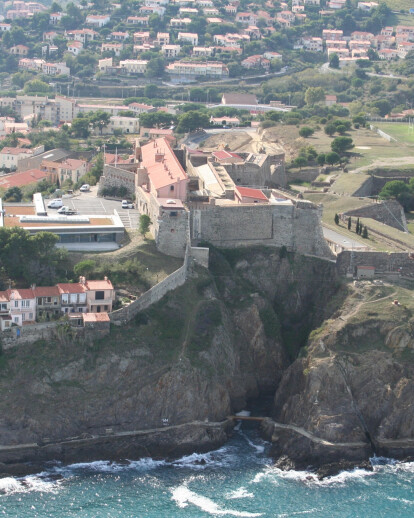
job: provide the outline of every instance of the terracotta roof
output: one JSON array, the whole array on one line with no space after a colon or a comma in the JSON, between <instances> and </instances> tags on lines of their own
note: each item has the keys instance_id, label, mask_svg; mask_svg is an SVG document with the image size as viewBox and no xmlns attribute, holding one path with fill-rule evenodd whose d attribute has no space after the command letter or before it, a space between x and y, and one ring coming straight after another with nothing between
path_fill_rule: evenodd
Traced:
<instances>
[{"instance_id":1,"label":"terracotta roof","mask_svg":"<svg viewBox=\"0 0 414 518\"><path fill-rule=\"evenodd\" d=\"M56 286L49 286L47 287L38 287L34 288L34 295L37 297L55 297L60 295L59 288Z\"/></svg>"},{"instance_id":2,"label":"terracotta roof","mask_svg":"<svg viewBox=\"0 0 414 518\"><path fill-rule=\"evenodd\" d=\"M260 189L256 189L243 187L237 187L237 189L242 197L260 199L267 202L269 201L268 199L263 193Z\"/></svg>"},{"instance_id":3,"label":"terracotta roof","mask_svg":"<svg viewBox=\"0 0 414 518\"><path fill-rule=\"evenodd\" d=\"M17 300L30 299L34 299L35 297L34 293L32 289L8 289L7 292L8 295L10 300Z\"/></svg>"},{"instance_id":4,"label":"terracotta roof","mask_svg":"<svg viewBox=\"0 0 414 518\"><path fill-rule=\"evenodd\" d=\"M9 147L4 147L0 152L2 154L9 154L16 155L24 153L25 154L29 154L33 155L33 151L34 150L25 148Z\"/></svg>"},{"instance_id":5,"label":"terracotta roof","mask_svg":"<svg viewBox=\"0 0 414 518\"><path fill-rule=\"evenodd\" d=\"M159 138L150 142L142 147L142 165L147 169L150 180L156 190L169 185L178 181L186 181L188 177L173 151L167 138Z\"/></svg>"},{"instance_id":6,"label":"terracotta roof","mask_svg":"<svg viewBox=\"0 0 414 518\"><path fill-rule=\"evenodd\" d=\"M48 173L44 171L37 169L33 169L27 171L16 173L2 177L0 177L0 187L7 189L11 187L18 187L28 185L32 183L38 182L48 177Z\"/></svg>"},{"instance_id":7,"label":"terracotta roof","mask_svg":"<svg viewBox=\"0 0 414 518\"><path fill-rule=\"evenodd\" d=\"M82 317L84 322L91 322L89 323L98 322L110 322L110 318L107 312L103 312L99 313L82 313Z\"/></svg>"},{"instance_id":8,"label":"terracotta roof","mask_svg":"<svg viewBox=\"0 0 414 518\"><path fill-rule=\"evenodd\" d=\"M58 287L60 295L61 294L71 294L82 293L86 292L86 290L84 286L79 283L60 283L56 285Z\"/></svg>"},{"instance_id":9,"label":"terracotta roof","mask_svg":"<svg viewBox=\"0 0 414 518\"><path fill-rule=\"evenodd\" d=\"M103 290L114 289L112 284L110 280L108 279L106 280L87 280L86 283L86 289L89 290Z\"/></svg>"},{"instance_id":10,"label":"terracotta roof","mask_svg":"<svg viewBox=\"0 0 414 518\"><path fill-rule=\"evenodd\" d=\"M219 160L221 161L224 160L233 158L237 158L241 160L241 157L235 153L230 152L223 150L219 150L221 151L217 151L213 152L213 156Z\"/></svg>"}]
</instances>

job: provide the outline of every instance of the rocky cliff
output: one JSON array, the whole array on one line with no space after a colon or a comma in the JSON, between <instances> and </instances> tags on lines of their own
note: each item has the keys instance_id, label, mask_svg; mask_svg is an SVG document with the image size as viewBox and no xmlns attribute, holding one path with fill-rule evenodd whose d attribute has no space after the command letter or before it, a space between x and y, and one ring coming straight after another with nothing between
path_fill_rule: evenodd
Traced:
<instances>
[{"instance_id":1,"label":"rocky cliff","mask_svg":"<svg viewBox=\"0 0 414 518\"><path fill-rule=\"evenodd\" d=\"M274 444L273 451L279 465L300 468L326 466L330 464L334 471L351 463L358 463L372 455L406 458L414 455L414 413L413 408L414 386L414 320L412 291L401 286L385 285L379 286L366 282L348 286L345 291L347 295L334 317L312 332L302 358L297 359L286 371L275 395L273 417L276 422L294 425L301 431L306 430L311 436L276 427L272 432Z\"/></svg>"},{"instance_id":2,"label":"rocky cliff","mask_svg":"<svg viewBox=\"0 0 414 518\"><path fill-rule=\"evenodd\" d=\"M196 268L191 279L123 327L113 329L109 337L93 343L76 341L68 332L47 343L43 341L5 351L0 358L0 446L28 444L25 450L0 450L0 462L8 464L50 458L68 460L94 458L103 452L108 457L107 434L121 437L122 446L114 450L114 456L140 456L144 450L154 455L215 447L226 440L226 428L219 424L229 415L244 408L249 399L276 393L272 418L279 424L267 423L269 436L273 436L275 457L285 466L321 465L346 458L353 462L366 458L374 451L383 452L403 451L395 440L413 437L412 331L411 296L407 289L382 286L358 288L341 284L333 262L288 253L285 249L254 248L211 252L210 271ZM145 440L128 442L127 432L135 437L145 431ZM172 431L169 435L160 431L167 423ZM77 438L64 446L52 447L69 439ZM399 298L401 305L390 305L393 298ZM41 445L35 452L32 442Z\"/></svg>"},{"instance_id":3,"label":"rocky cliff","mask_svg":"<svg viewBox=\"0 0 414 518\"><path fill-rule=\"evenodd\" d=\"M336 289L335 271L331 263L263 249L254 249L224 253L213 252L211 272L201 269L194 272L193 278L182 287L169 294L158 304L139 314L135 320L121 328L114 328L108 338L92 343L76 342L68 332L51 341L20 346L4 352L0 361L0 445L54 442L87 434L93 436L108 433L161 428L167 421L169 425L206 421L222 421L228 415L245 407L247 400L264 394L273 394L296 352L297 344L305 339L309 330L322 321L325 302Z\"/></svg>"}]
</instances>

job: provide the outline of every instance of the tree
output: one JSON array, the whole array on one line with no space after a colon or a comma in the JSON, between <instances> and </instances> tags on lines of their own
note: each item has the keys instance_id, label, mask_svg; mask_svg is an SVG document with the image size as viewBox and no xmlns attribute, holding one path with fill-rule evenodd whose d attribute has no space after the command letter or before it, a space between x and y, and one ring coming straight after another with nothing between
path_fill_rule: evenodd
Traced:
<instances>
[{"instance_id":1,"label":"tree","mask_svg":"<svg viewBox=\"0 0 414 518\"><path fill-rule=\"evenodd\" d=\"M358 235L359 234L360 224L359 218L357 218L356 227L355 231Z\"/></svg>"},{"instance_id":2,"label":"tree","mask_svg":"<svg viewBox=\"0 0 414 518\"><path fill-rule=\"evenodd\" d=\"M109 126L108 125L110 121L110 114L105 112L101 110L98 110L98 111L90 113L88 116L89 121L93 126L95 128L99 128L100 135L103 135L102 134L104 127Z\"/></svg>"},{"instance_id":3,"label":"tree","mask_svg":"<svg viewBox=\"0 0 414 518\"><path fill-rule=\"evenodd\" d=\"M343 153L348 150L352 149L354 147L353 140L351 137L339 136L341 137L336 137L331 143L331 147L332 151L337 153L339 154Z\"/></svg>"},{"instance_id":4,"label":"tree","mask_svg":"<svg viewBox=\"0 0 414 518\"><path fill-rule=\"evenodd\" d=\"M329 67L331 68L338 69L339 67L339 58L337 54L335 53L334 53L330 55L329 60Z\"/></svg>"},{"instance_id":5,"label":"tree","mask_svg":"<svg viewBox=\"0 0 414 518\"><path fill-rule=\"evenodd\" d=\"M18 187L11 187L5 192L4 197L5 202L6 201L10 201L19 202L23 199L23 194L20 188Z\"/></svg>"},{"instance_id":6,"label":"tree","mask_svg":"<svg viewBox=\"0 0 414 518\"><path fill-rule=\"evenodd\" d=\"M207 114L196 111L191 111L179 116L178 120L177 133L183 133L190 132L200 128L209 127L209 117Z\"/></svg>"},{"instance_id":7,"label":"tree","mask_svg":"<svg viewBox=\"0 0 414 518\"><path fill-rule=\"evenodd\" d=\"M389 113L391 111L392 107L391 103L385 99L381 99L371 103L372 107L377 109L379 113L380 116L383 117Z\"/></svg>"},{"instance_id":8,"label":"tree","mask_svg":"<svg viewBox=\"0 0 414 518\"><path fill-rule=\"evenodd\" d=\"M145 76L149 78L161 77L164 75L165 63L164 58L160 56L151 59L148 61L146 69Z\"/></svg>"},{"instance_id":9,"label":"tree","mask_svg":"<svg viewBox=\"0 0 414 518\"><path fill-rule=\"evenodd\" d=\"M329 152L325 154L325 160L327 164L332 165L339 162L340 160L340 156L335 152Z\"/></svg>"},{"instance_id":10,"label":"tree","mask_svg":"<svg viewBox=\"0 0 414 518\"><path fill-rule=\"evenodd\" d=\"M47 93L51 91L51 87L46 83L45 82L38 79L34 79L29 81L24 85L24 92L28 94L37 93Z\"/></svg>"},{"instance_id":11,"label":"tree","mask_svg":"<svg viewBox=\"0 0 414 518\"><path fill-rule=\"evenodd\" d=\"M299 135L304 138L307 138L313 135L314 131L311 127L305 126L299 129Z\"/></svg>"},{"instance_id":12,"label":"tree","mask_svg":"<svg viewBox=\"0 0 414 518\"><path fill-rule=\"evenodd\" d=\"M306 104L310 105L314 105L315 103L323 101L325 98L325 92L323 88L321 87L310 87L306 90L305 95L305 100Z\"/></svg>"},{"instance_id":13,"label":"tree","mask_svg":"<svg viewBox=\"0 0 414 518\"><path fill-rule=\"evenodd\" d=\"M299 169L300 169L308 164L306 163L308 162L305 156L298 156L298 157L294 159L293 164L295 167L299 167Z\"/></svg>"},{"instance_id":14,"label":"tree","mask_svg":"<svg viewBox=\"0 0 414 518\"><path fill-rule=\"evenodd\" d=\"M144 214L141 214L139 220L139 231L141 235L145 238L145 237L149 230L151 222L151 220L148 215Z\"/></svg>"},{"instance_id":15,"label":"tree","mask_svg":"<svg viewBox=\"0 0 414 518\"><path fill-rule=\"evenodd\" d=\"M93 260L83 260L76 264L73 269L75 274L77 277L82 276L86 276L94 271L94 270L96 266L96 262Z\"/></svg>"},{"instance_id":16,"label":"tree","mask_svg":"<svg viewBox=\"0 0 414 518\"><path fill-rule=\"evenodd\" d=\"M403 194L410 192L410 187L403 181L399 180L395 180L386 183L382 190L380 191L379 196L382 199L398 198Z\"/></svg>"},{"instance_id":17,"label":"tree","mask_svg":"<svg viewBox=\"0 0 414 518\"><path fill-rule=\"evenodd\" d=\"M336 131L336 125L332 123L328 123L324 128L324 132L329 136L333 136Z\"/></svg>"},{"instance_id":18,"label":"tree","mask_svg":"<svg viewBox=\"0 0 414 518\"><path fill-rule=\"evenodd\" d=\"M85 117L78 116L72 121L71 126L71 132L75 137L80 138L87 138L89 135L89 119Z\"/></svg>"},{"instance_id":19,"label":"tree","mask_svg":"<svg viewBox=\"0 0 414 518\"><path fill-rule=\"evenodd\" d=\"M326 160L326 155L323 153L322 153L318 155L317 158L318 165L323 166L325 164Z\"/></svg>"},{"instance_id":20,"label":"tree","mask_svg":"<svg viewBox=\"0 0 414 518\"><path fill-rule=\"evenodd\" d=\"M348 223L347 227L348 225L348 230L352 230L351 229L352 222L351 217L348 217Z\"/></svg>"},{"instance_id":21,"label":"tree","mask_svg":"<svg viewBox=\"0 0 414 518\"><path fill-rule=\"evenodd\" d=\"M365 225L362 233L362 237L365 239L369 238L368 237L368 231L366 226Z\"/></svg>"},{"instance_id":22,"label":"tree","mask_svg":"<svg viewBox=\"0 0 414 518\"><path fill-rule=\"evenodd\" d=\"M159 93L159 89L157 85L146 85L144 88L144 96L150 99L155 98L157 97Z\"/></svg>"},{"instance_id":23,"label":"tree","mask_svg":"<svg viewBox=\"0 0 414 518\"><path fill-rule=\"evenodd\" d=\"M336 225L339 225L339 215L336 213L334 217L334 221Z\"/></svg>"}]
</instances>

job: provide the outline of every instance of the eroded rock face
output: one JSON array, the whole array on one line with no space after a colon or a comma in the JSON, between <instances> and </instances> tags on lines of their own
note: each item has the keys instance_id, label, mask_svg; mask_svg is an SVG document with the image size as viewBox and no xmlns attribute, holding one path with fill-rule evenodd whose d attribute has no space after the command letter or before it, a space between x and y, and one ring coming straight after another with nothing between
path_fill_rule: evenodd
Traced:
<instances>
[{"instance_id":1,"label":"eroded rock face","mask_svg":"<svg viewBox=\"0 0 414 518\"><path fill-rule=\"evenodd\" d=\"M273 419L278 422L296 425L312 433L316 437L335 444L343 443L343 447L332 448L328 445L324 448L298 434L283 433L274 438L274 457L283 460L282 464L303 468L307 466L319 467L329 463L341 470L344 461L357 463L375 454L400 458L407 458L413 454L414 438L414 366L411 354L413 343L409 310L404 307L399 315L396 308L386 305L382 309L384 316L380 318L375 306L375 295L368 293L370 312L365 319L358 319L358 308L363 308L363 298L353 296L361 305L340 314L340 319L328 321L309 343L307 356L296 360L286 371L276 392L274 402ZM367 447L361 447L358 443L365 443Z\"/></svg>"}]
</instances>

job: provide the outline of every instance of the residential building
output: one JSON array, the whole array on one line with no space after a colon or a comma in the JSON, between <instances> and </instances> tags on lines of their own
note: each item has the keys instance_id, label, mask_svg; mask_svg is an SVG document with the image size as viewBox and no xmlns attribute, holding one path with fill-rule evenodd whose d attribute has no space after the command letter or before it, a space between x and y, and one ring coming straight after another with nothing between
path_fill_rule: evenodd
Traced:
<instances>
[{"instance_id":1,"label":"residential building","mask_svg":"<svg viewBox=\"0 0 414 518\"><path fill-rule=\"evenodd\" d=\"M193 47L192 54L192 56L197 57L208 57L212 56L214 50L213 47Z\"/></svg>"},{"instance_id":2,"label":"residential building","mask_svg":"<svg viewBox=\"0 0 414 518\"><path fill-rule=\"evenodd\" d=\"M106 277L102 280L86 280L85 277L81 277L79 283L84 287L86 292L87 310L88 313L92 313L111 312L113 304L115 300L115 290L110 280Z\"/></svg>"},{"instance_id":3,"label":"residential building","mask_svg":"<svg viewBox=\"0 0 414 518\"><path fill-rule=\"evenodd\" d=\"M121 69L125 70L128 74L144 74L146 71L146 69L148 62L147 60L134 60L130 59L128 60L124 60L120 61L120 65Z\"/></svg>"},{"instance_id":4,"label":"residential building","mask_svg":"<svg viewBox=\"0 0 414 518\"><path fill-rule=\"evenodd\" d=\"M49 180L49 176L48 172L43 171L39 169L32 169L26 171L3 175L0 176L0 189L6 190L13 187L18 187L20 188L35 184L45 179Z\"/></svg>"},{"instance_id":5,"label":"residential building","mask_svg":"<svg viewBox=\"0 0 414 518\"><path fill-rule=\"evenodd\" d=\"M9 49L9 52L14 55L23 56L27 56L29 51L29 49L27 46L18 44L14 46Z\"/></svg>"},{"instance_id":6,"label":"residential building","mask_svg":"<svg viewBox=\"0 0 414 518\"><path fill-rule=\"evenodd\" d=\"M356 41L373 41L374 37L374 34L369 32L361 31L354 31L351 35L351 40Z\"/></svg>"},{"instance_id":7,"label":"residential building","mask_svg":"<svg viewBox=\"0 0 414 518\"><path fill-rule=\"evenodd\" d=\"M236 22L240 23L247 26L250 25L256 25L258 20L258 16L255 13L251 12L241 12L236 14L236 19L235 17Z\"/></svg>"},{"instance_id":8,"label":"residential building","mask_svg":"<svg viewBox=\"0 0 414 518\"><path fill-rule=\"evenodd\" d=\"M110 36L111 36L111 38L117 41L122 41L122 42L128 39L129 37L129 33L127 32L112 32Z\"/></svg>"},{"instance_id":9,"label":"residential building","mask_svg":"<svg viewBox=\"0 0 414 518\"><path fill-rule=\"evenodd\" d=\"M57 25L61 20L64 15L63 13L59 12L55 13L53 13L49 15L49 18L51 25Z\"/></svg>"},{"instance_id":10,"label":"residential building","mask_svg":"<svg viewBox=\"0 0 414 518\"><path fill-rule=\"evenodd\" d=\"M68 48L68 52L69 52L76 56L83 50L83 43L79 41L70 41L72 42L68 42L67 46Z\"/></svg>"},{"instance_id":11,"label":"residential building","mask_svg":"<svg viewBox=\"0 0 414 518\"><path fill-rule=\"evenodd\" d=\"M74 184L78 182L82 176L84 176L88 171L88 164L86 161L77 159L67 158L58 164L58 171L60 186L64 183L69 180Z\"/></svg>"},{"instance_id":12,"label":"residential building","mask_svg":"<svg viewBox=\"0 0 414 518\"><path fill-rule=\"evenodd\" d=\"M174 58L178 56L182 47L179 45L171 45L167 44L162 46L161 52L163 53L166 58Z\"/></svg>"},{"instance_id":13,"label":"residential building","mask_svg":"<svg viewBox=\"0 0 414 518\"><path fill-rule=\"evenodd\" d=\"M5 292L10 303L10 314L12 323L21 326L35 321L36 315L36 298L33 289L9 289Z\"/></svg>"},{"instance_id":14,"label":"residential building","mask_svg":"<svg viewBox=\"0 0 414 518\"><path fill-rule=\"evenodd\" d=\"M318 37L305 37L307 38L302 38L302 42L303 46L306 50L317 52L322 52L323 50L323 42L322 38Z\"/></svg>"},{"instance_id":15,"label":"residential building","mask_svg":"<svg viewBox=\"0 0 414 518\"><path fill-rule=\"evenodd\" d=\"M10 302L8 294L4 291L0 291L0 332L11 327L12 322L10 314Z\"/></svg>"},{"instance_id":16,"label":"residential building","mask_svg":"<svg viewBox=\"0 0 414 518\"><path fill-rule=\"evenodd\" d=\"M343 32L342 30L324 29L322 32L322 36L324 40L333 40L338 41L343 39Z\"/></svg>"},{"instance_id":17,"label":"residential building","mask_svg":"<svg viewBox=\"0 0 414 518\"><path fill-rule=\"evenodd\" d=\"M185 28L192 23L192 20L189 18L171 18L170 22L169 24L170 28Z\"/></svg>"},{"instance_id":18,"label":"residential building","mask_svg":"<svg viewBox=\"0 0 414 518\"><path fill-rule=\"evenodd\" d=\"M195 33L179 32L178 35L177 40L189 43L194 46L198 46L198 35Z\"/></svg>"},{"instance_id":19,"label":"residential building","mask_svg":"<svg viewBox=\"0 0 414 518\"><path fill-rule=\"evenodd\" d=\"M144 113L148 113L156 110L157 109L152 106L141 103L134 102L130 104L129 103L128 108L131 112L132 111L137 114Z\"/></svg>"},{"instance_id":20,"label":"residential building","mask_svg":"<svg viewBox=\"0 0 414 518\"><path fill-rule=\"evenodd\" d=\"M378 7L378 3L374 2L358 2L357 7L357 8L363 10L361 11L369 12L373 9L377 8Z\"/></svg>"},{"instance_id":21,"label":"residential building","mask_svg":"<svg viewBox=\"0 0 414 518\"><path fill-rule=\"evenodd\" d=\"M98 34L98 33L91 29L85 28L83 29L75 30L71 30L65 31L65 34L68 39L75 41L79 41L85 44L89 41L93 41Z\"/></svg>"},{"instance_id":22,"label":"residential building","mask_svg":"<svg viewBox=\"0 0 414 518\"><path fill-rule=\"evenodd\" d=\"M145 27L147 27L149 24L149 16L129 16L127 19L127 24L138 25Z\"/></svg>"},{"instance_id":23,"label":"residential building","mask_svg":"<svg viewBox=\"0 0 414 518\"><path fill-rule=\"evenodd\" d=\"M170 37L169 33L158 32L156 40L159 46L162 47L165 45L169 45L170 43Z\"/></svg>"},{"instance_id":24,"label":"residential building","mask_svg":"<svg viewBox=\"0 0 414 518\"><path fill-rule=\"evenodd\" d=\"M61 309L60 292L58 286L51 286L49 287L34 287L33 289L34 295L36 299L36 320L38 321L55 319L60 317L61 313Z\"/></svg>"},{"instance_id":25,"label":"residential building","mask_svg":"<svg viewBox=\"0 0 414 518\"><path fill-rule=\"evenodd\" d=\"M389 49L385 48L378 51L378 55L380 59L387 60L392 60L398 58L398 50L396 49Z\"/></svg>"},{"instance_id":26,"label":"residential building","mask_svg":"<svg viewBox=\"0 0 414 518\"><path fill-rule=\"evenodd\" d=\"M166 67L166 72L172 75L197 78L198 76L215 77L219 78L224 77L228 77L229 72L227 67L225 64L218 62L214 62L198 63L181 61L177 61L170 64Z\"/></svg>"},{"instance_id":27,"label":"residential building","mask_svg":"<svg viewBox=\"0 0 414 518\"><path fill-rule=\"evenodd\" d=\"M86 313L88 309L87 301L86 288L84 284L78 283L60 283L56 285L59 292L61 309L61 313L65 314L74 313Z\"/></svg>"},{"instance_id":28,"label":"residential building","mask_svg":"<svg viewBox=\"0 0 414 518\"><path fill-rule=\"evenodd\" d=\"M4 147L0 152L0 168L6 168L10 170L18 168L19 161L30 156L34 155L34 149L18 148L8 147Z\"/></svg>"},{"instance_id":29,"label":"residential building","mask_svg":"<svg viewBox=\"0 0 414 518\"><path fill-rule=\"evenodd\" d=\"M226 116L220 117L215 117L211 116L210 119L210 123L214 126L230 126L237 127L241 124L239 118L235 117L224 117Z\"/></svg>"},{"instance_id":30,"label":"residential building","mask_svg":"<svg viewBox=\"0 0 414 518\"><path fill-rule=\"evenodd\" d=\"M150 39L150 32L148 31L140 31L133 34L134 43L141 43L139 44L149 43Z\"/></svg>"},{"instance_id":31,"label":"residential building","mask_svg":"<svg viewBox=\"0 0 414 518\"><path fill-rule=\"evenodd\" d=\"M244 68L248 69L257 68L264 68L265 70L269 70L270 68L270 60L265 58L261 55L253 55L241 61L241 64Z\"/></svg>"},{"instance_id":32,"label":"residential building","mask_svg":"<svg viewBox=\"0 0 414 518\"><path fill-rule=\"evenodd\" d=\"M122 51L124 47L123 43L110 43L106 42L101 44L101 52L113 52L116 57L119 57L121 52Z\"/></svg>"},{"instance_id":33,"label":"residential building","mask_svg":"<svg viewBox=\"0 0 414 518\"><path fill-rule=\"evenodd\" d=\"M85 22L86 24L100 28L104 26L109 23L110 19L110 15L88 15L86 18Z\"/></svg>"},{"instance_id":34,"label":"residential building","mask_svg":"<svg viewBox=\"0 0 414 518\"><path fill-rule=\"evenodd\" d=\"M110 119L109 125L104 129L104 133L112 133L116 130L120 130L124 133L129 133L133 134L139 132L139 119L135 117L117 116L112 116Z\"/></svg>"},{"instance_id":35,"label":"residential building","mask_svg":"<svg viewBox=\"0 0 414 518\"><path fill-rule=\"evenodd\" d=\"M50 76L61 75L65 75L70 76L70 68L66 66L66 64L62 62L58 63L50 63L44 62L41 66L42 73L46 75L52 75Z\"/></svg>"}]
</instances>

